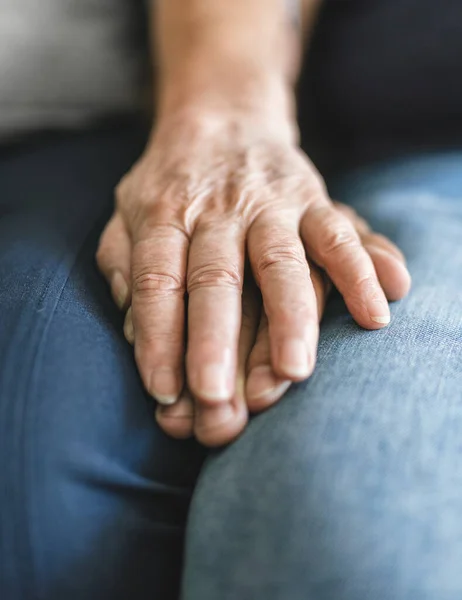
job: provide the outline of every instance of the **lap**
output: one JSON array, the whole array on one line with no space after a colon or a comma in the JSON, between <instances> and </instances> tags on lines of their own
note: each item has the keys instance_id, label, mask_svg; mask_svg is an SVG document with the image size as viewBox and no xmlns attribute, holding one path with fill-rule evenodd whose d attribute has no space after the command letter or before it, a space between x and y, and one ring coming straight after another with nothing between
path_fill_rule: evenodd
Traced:
<instances>
[{"instance_id":1,"label":"lap","mask_svg":"<svg viewBox=\"0 0 462 600\"><path fill-rule=\"evenodd\" d=\"M125 128L115 132L106 131L41 139L0 155L0 468L3 489L0 499L0 596L7 598L112 598L176 598L180 575L184 525L192 489L204 454L193 442L176 442L164 436L155 423L154 410L142 388L130 349L122 337L122 317L114 307L108 289L96 269L94 257L99 234L111 211L113 187L141 151L143 137Z\"/></svg>"},{"instance_id":2,"label":"lap","mask_svg":"<svg viewBox=\"0 0 462 600\"><path fill-rule=\"evenodd\" d=\"M323 600L397 599L448 600L461 595L462 530L460 437L462 413L461 343L462 185L458 158L444 158L436 170L435 162L355 173L337 184L335 197L349 201L380 230L394 238L406 253L415 284L410 297L393 307L393 325L380 332L361 331L352 322L339 298L332 298L323 324L317 371L308 382L293 386L281 403L254 420L238 442L211 457L204 468L190 516L184 598ZM141 150L141 139L127 132L88 134L24 147L0 158L0 470L3 481L0 517L0 589L5 597L88 598L174 598L180 572L184 520L204 454L195 444L170 440L159 431L137 375L131 351L121 336L122 321L93 262L98 235L111 210L113 186Z\"/></svg>"},{"instance_id":3,"label":"lap","mask_svg":"<svg viewBox=\"0 0 462 600\"><path fill-rule=\"evenodd\" d=\"M462 595L462 503L462 458L460 440L462 429L462 277L462 153L361 170L338 181L331 187L336 198L352 203L375 227L396 241L406 254L414 284L409 298L392 306L392 324L380 332L366 332L354 325L339 297L332 297L322 327L317 369L309 381L293 386L277 406L253 420L245 433L234 445L211 456L202 475L193 501L187 546L187 558L183 599L203 597L278 600L357 600L372 598L379 600L454 600ZM216 556L233 569L217 569ZM218 549L210 546L210 539L217 540Z\"/></svg>"}]
</instances>

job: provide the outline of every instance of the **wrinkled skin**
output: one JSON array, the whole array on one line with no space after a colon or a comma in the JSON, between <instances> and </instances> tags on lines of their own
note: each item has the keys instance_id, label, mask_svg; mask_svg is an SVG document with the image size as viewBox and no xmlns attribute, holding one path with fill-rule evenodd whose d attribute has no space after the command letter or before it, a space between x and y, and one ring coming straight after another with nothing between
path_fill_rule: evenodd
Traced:
<instances>
[{"instance_id":1,"label":"wrinkled skin","mask_svg":"<svg viewBox=\"0 0 462 600\"><path fill-rule=\"evenodd\" d=\"M228 443L244 429L250 411L259 412L277 401L293 381L307 379L314 369L321 316L329 280L337 287L354 319L365 329L385 327L390 317L388 301L400 298L409 290L410 278L399 250L384 237L370 232L366 224L350 209L331 202L319 173L286 133L259 121L258 116L193 115L166 119L158 125L142 157L117 187L115 211L103 234L97 256L99 266L110 283L115 300L124 311L130 306L125 327L126 335L134 344L136 361L146 389L160 402L156 417L164 430L178 438L194 434L202 443L212 446Z\"/></svg>"}]
</instances>

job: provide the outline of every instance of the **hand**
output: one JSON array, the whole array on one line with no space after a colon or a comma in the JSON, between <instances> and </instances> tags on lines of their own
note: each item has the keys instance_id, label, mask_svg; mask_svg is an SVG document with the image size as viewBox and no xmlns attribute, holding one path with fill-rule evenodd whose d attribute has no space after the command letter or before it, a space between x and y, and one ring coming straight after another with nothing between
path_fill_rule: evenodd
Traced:
<instances>
[{"instance_id":1,"label":"hand","mask_svg":"<svg viewBox=\"0 0 462 600\"><path fill-rule=\"evenodd\" d=\"M278 380L299 381L309 376L314 367L318 334L317 301L305 254L326 271L343 296L352 315L361 326L371 329L382 327L389 321L389 307L372 259L351 222L329 199L320 177L305 155L280 133L253 114L247 117L198 115L166 120L158 127L143 157L118 186L116 210L103 235L97 258L120 306L127 307L131 298L136 361L147 390L164 406L176 402L184 388L184 371L196 404L196 430L200 430L207 415L217 414L235 398L245 253L262 296L268 323L268 342L271 367ZM404 288L410 284L407 270L395 260L387 276L399 280ZM185 293L188 297L188 320L186 366L184 370L185 339Z\"/></svg>"},{"instance_id":2,"label":"hand","mask_svg":"<svg viewBox=\"0 0 462 600\"><path fill-rule=\"evenodd\" d=\"M290 386L292 381L282 379L276 376L271 365L268 326L268 320L262 308L261 295L254 281L250 277L245 281L242 299L242 318L239 342L237 374L234 397L229 402L215 407L208 407L204 409L200 403L196 403L188 389L184 391L178 402L170 406L159 405L156 412L157 421L167 434L177 438L186 438L195 435L198 440L209 446L219 446L230 442L238 436L246 426L249 413L258 413L268 408L280 399ZM313 266L311 274L317 299L319 316L323 307L329 283L320 270ZM125 324L129 341L132 341L129 313Z\"/></svg>"},{"instance_id":3,"label":"hand","mask_svg":"<svg viewBox=\"0 0 462 600\"><path fill-rule=\"evenodd\" d=\"M168 434L178 438L190 437L194 435L202 442L210 446L221 445L229 442L239 435L246 425L249 413L258 413L270 407L280 399L290 386L291 381L278 378L271 367L268 320L261 305L261 295L252 278L247 278L244 284L242 304L242 320L239 344L239 356L235 395L229 404L201 412L200 403L197 411L191 393L186 389L177 403L171 406L158 406L156 414L159 424ZM371 231L365 221L358 216L353 209L337 202L335 207L351 220L374 263L379 279L388 299L398 300L408 292L409 282L402 267L396 267L396 260L404 266L405 262L402 253L387 238ZM332 287L331 283L317 266L310 263L311 277L316 296L319 322L321 321L327 297ZM129 341L133 342L130 313L127 314L126 327Z\"/></svg>"}]
</instances>

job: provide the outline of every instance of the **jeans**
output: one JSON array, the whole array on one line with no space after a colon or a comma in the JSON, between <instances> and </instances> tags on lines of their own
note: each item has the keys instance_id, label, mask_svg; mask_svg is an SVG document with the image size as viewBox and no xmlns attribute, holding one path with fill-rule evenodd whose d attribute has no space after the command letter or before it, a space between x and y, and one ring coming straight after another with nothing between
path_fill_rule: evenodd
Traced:
<instances>
[{"instance_id":1,"label":"jeans","mask_svg":"<svg viewBox=\"0 0 462 600\"><path fill-rule=\"evenodd\" d=\"M462 584L462 151L409 158L358 170L330 183L332 197L352 204L378 230L391 237L406 253L414 284L410 297L392 306L392 324L384 330L369 333L356 327L338 295L331 296L322 326L317 369L309 381L293 386L278 405L252 420L244 434L227 448L208 453L193 441L180 442L167 438L154 422L154 405L142 389L130 347L122 337L122 320L93 261L99 235L112 210L112 189L140 152L144 138L130 125L115 129L44 137L0 151L0 598L8 600L127 600L295 600L461 600Z\"/></svg>"}]
</instances>

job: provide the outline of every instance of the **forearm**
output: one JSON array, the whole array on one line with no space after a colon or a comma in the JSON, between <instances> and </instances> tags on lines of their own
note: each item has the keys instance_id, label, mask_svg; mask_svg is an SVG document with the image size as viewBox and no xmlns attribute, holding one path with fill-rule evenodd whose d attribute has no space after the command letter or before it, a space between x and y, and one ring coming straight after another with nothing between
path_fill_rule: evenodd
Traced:
<instances>
[{"instance_id":1,"label":"forearm","mask_svg":"<svg viewBox=\"0 0 462 600\"><path fill-rule=\"evenodd\" d=\"M155 0L154 34L157 75L157 91L158 113L162 114L196 106L213 110L227 108L238 110L255 107L263 114L273 114L277 112L282 116L293 115L293 87L300 61L302 43L300 30L296 25L288 5L289 0L184 0ZM304 0L308 22L319 0Z\"/></svg>"}]
</instances>

